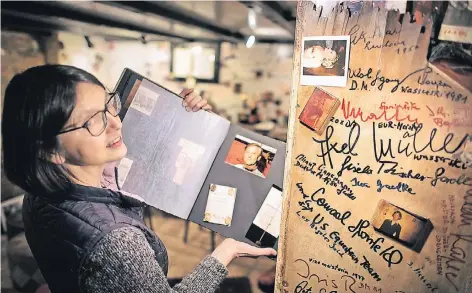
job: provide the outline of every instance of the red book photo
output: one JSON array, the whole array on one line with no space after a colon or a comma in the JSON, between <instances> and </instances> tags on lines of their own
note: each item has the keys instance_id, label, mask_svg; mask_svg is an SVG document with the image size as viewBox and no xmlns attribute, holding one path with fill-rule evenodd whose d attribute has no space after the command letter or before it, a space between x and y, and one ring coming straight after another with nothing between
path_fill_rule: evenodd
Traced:
<instances>
[{"instance_id":1,"label":"red book photo","mask_svg":"<svg viewBox=\"0 0 472 293\"><path fill-rule=\"evenodd\" d=\"M316 87L304 108L299 117L300 122L312 130L321 135L326 128L331 118L339 107L340 103L339 99L326 92L320 88Z\"/></svg>"}]
</instances>

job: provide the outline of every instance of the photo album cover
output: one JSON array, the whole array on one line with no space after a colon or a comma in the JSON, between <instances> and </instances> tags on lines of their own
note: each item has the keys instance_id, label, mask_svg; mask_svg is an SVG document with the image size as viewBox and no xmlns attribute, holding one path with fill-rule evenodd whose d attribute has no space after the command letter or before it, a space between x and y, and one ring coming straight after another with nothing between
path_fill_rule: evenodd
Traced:
<instances>
[{"instance_id":1,"label":"photo album cover","mask_svg":"<svg viewBox=\"0 0 472 293\"><path fill-rule=\"evenodd\" d=\"M285 160L285 143L259 134L234 124L224 118L208 111L186 112L180 96L129 69L125 69L115 88L121 97L123 107L120 116L123 122L122 133L124 142L128 149L128 154L117 164L119 186L122 190L142 197L146 203L158 209L186 220L191 221L227 237L255 245L267 247L276 247L280 228L283 176Z\"/></svg>"}]
</instances>

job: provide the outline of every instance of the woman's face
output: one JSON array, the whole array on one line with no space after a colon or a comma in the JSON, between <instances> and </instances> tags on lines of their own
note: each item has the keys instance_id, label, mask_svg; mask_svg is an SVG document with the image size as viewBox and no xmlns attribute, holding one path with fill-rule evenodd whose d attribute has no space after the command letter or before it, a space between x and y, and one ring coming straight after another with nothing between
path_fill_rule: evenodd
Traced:
<instances>
[{"instance_id":1,"label":"woman's face","mask_svg":"<svg viewBox=\"0 0 472 293\"><path fill-rule=\"evenodd\" d=\"M77 130L62 134L58 136L61 147L61 155L65 158L65 163L74 165L83 166L102 165L111 162L119 160L126 155L127 149L122 140L121 131L122 124L119 117L114 117L107 112L107 125L103 133L98 136L92 136L86 128L82 128ZM94 84L86 83L78 83L76 90L76 105L68 122L66 123L65 128L80 127L95 114L105 109L105 103L109 100L110 96L103 88Z\"/></svg>"}]
</instances>

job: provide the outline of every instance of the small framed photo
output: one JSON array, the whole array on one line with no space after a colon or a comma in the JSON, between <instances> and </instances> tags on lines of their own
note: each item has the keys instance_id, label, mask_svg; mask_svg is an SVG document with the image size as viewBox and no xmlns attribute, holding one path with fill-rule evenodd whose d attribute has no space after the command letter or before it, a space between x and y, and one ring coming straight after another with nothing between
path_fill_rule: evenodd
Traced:
<instances>
[{"instance_id":1,"label":"small framed photo","mask_svg":"<svg viewBox=\"0 0 472 293\"><path fill-rule=\"evenodd\" d=\"M268 174L275 156L276 149L240 135L236 135L234 140L228 152L225 162L228 164L257 176L264 178L266 178Z\"/></svg>"},{"instance_id":2,"label":"small framed photo","mask_svg":"<svg viewBox=\"0 0 472 293\"><path fill-rule=\"evenodd\" d=\"M340 100L337 98L318 87L316 87L306 104L299 117L299 121L310 129L321 135L324 131L340 105Z\"/></svg>"},{"instance_id":3,"label":"small framed photo","mask_svg":"<svg viewBox=\"0 0 472 293\"><path fill-rule=\"evenodd\" d=\"M409 248L417 252L420 252L426 240L433 228L432 224L429 220L405 210L384 200L381 200L378 205L372 221L373 226L375 231L382 234L391 239L396 241Z\"/></svg>"},{"instance_id":4,"label":"small framed photo","mask_svg":"<svg viewBox=\"0 0 472 293\"><path fill-rule=\"evenodd\" d=\"M300 85L325 86L345 87L347 83L347 73L349 65L350 36L321 36L319 37L304 37L302 43L301 70Z\"/></svg>"}]
</instances>

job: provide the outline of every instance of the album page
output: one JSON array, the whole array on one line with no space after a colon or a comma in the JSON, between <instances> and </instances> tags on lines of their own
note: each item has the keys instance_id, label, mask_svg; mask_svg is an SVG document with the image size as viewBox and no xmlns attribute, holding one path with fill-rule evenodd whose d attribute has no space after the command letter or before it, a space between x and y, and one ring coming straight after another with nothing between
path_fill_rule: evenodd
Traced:
<instances>
[{"instance_id":1,"label":"album page","mask_svg":"<svg viewBox=\"0 0 472 293\"><path fill-rule=\"evenodd\" d=\"M128 149L128 153L119 164L119 180L122 190L138 195L144 198L147 204L184 219L187 219L214 160L226 136L230 125L229 121L213 113L204 111L192 112L187 112L182 105L182 99L175 94L145 79L135 79L133 89L124 102L124 116L122 132L124 142Z\"/></svg>"},{"instance_id":2,"label":"album page","mask_svg":"<svg viewBox=\"0 0 472 293\"><path fill-rule=\"evenodd\" d=\"M263 204L274 185L281 190L283 181L286 142L279 141L254 132L237 125L231 124L225 139L202 186L188 219L222 235L228 237L254 245L258 245L253 238L247 238L246 235L261 208L264 209ZM205 212L208 205L212 200L209 196L213 184L237 189L237 194L235 198L231 224L230 226L205 221ZM268 213L261 212L261 217L272 217L277 221L277 217L281 217L281 208L278 212ZM280 225L273 225L269 227L263 227L271 233L278 236ZM260 246L274 246L274 242L265 242ZM263 220L269 223L271 219Z\"/></svg>"}]
</instances>

